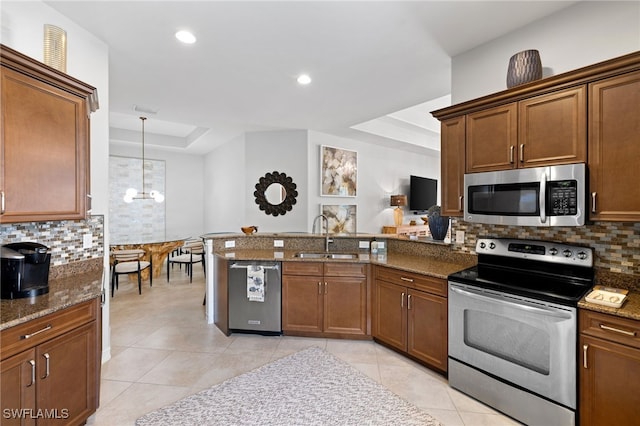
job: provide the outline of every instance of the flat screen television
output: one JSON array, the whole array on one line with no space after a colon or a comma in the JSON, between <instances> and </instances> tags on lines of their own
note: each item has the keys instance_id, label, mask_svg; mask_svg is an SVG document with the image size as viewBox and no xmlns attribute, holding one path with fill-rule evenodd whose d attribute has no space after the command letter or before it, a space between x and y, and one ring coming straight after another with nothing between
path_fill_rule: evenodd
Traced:
<instances>
[{"instance_id":1,"label":"flat screen television","mask_svg":"<svg viewBox=\"0 0 640 426\"><path fill-rule=\"evenodd\" d=\"M411 175L410 180L409 210L414 211L417 213L425 212L432 206L437 204L437 180L428 178Z\"/></svg>"}]
</instances>

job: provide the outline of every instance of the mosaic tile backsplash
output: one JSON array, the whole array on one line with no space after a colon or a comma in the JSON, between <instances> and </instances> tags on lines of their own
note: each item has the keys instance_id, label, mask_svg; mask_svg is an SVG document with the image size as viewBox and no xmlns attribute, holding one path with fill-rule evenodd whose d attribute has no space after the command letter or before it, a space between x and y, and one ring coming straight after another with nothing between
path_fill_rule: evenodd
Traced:
<instances>
[{"instance_id":1,"label":"mosaic tile backsplash","mask_svg":"<svg viewBox=\"0 0 640 426\"><path fill-rule=\"evenodd\" d=\"M51 266L59 266L81 261L95 259L104 257L104 216L96 215L85 220L69 221L34 222L22 223L0 224L0 240L3 245L8 243L34 241L45 245L51 249ZM91 234L92 248L83 249L83 239L85 234Z\"/></svg>"},{"instance_id":2,"label":"mosaic tile backsplash","mask_svg":"<svg viewBox=\"0 0 640 426\"><path fill-rule=\"evenodd\" d=\"M456 231L465 231L465 244L454 244L452 249L465 253L475 253L476 239L484 237L500 237L526 239L554 241L587 246L593 248L595 253L595 267L612 272L640 276L640 223L614 222L597 222L581 227L552 227L548 228L478 224L465 222L459 219L452 218L452 228Z\"/></svg>"}]
</instances>

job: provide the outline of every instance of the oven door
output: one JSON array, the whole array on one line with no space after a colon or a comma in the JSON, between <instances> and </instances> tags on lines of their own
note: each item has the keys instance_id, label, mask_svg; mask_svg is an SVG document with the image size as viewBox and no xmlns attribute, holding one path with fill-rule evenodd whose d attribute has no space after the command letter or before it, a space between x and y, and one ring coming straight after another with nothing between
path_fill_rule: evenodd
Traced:
<instances>
[{"instance_id":1,"label":"oven door","mask_svg":"<svg viewBox=\"0 0 640 426\"><path fill-rule=\"evenodd\" d=\"M576 407L576 340L577 324L575 308L520 297L449 281L449 357L503 380L573 409Z\"/></svg>"}]
</instances>

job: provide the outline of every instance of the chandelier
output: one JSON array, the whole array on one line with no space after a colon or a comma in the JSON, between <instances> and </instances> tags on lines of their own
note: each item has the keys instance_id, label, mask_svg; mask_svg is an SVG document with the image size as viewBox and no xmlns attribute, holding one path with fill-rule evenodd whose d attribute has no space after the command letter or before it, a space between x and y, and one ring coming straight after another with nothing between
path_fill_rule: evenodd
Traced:
<instances>
[{"instance_id":1,"label":"chandelier","mask_svg":"<svg viewBox=\"0 0 640 426\"><path fill-rule=\"evenodd\" d=\"M164 195L158 191L152 189L148 192L145 192L145 175L144 171L145 159L145 153L144 140L145 132L144 128L146 117L140 117L142 124L142 192L138 193L138 191L134 188L128 188L124 196L124 200L126 203L130 203L134 200L142 200L151 199L161 204L164 200Z\"/></svg>"}]
</instances>

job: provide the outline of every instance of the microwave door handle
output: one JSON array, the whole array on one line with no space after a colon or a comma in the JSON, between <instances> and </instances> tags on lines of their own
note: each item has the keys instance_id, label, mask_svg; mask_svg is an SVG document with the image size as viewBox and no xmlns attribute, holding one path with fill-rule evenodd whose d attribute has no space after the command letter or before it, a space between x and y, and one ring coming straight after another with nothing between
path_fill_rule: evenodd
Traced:
<instances>
[{"instance_id":1,"label":"microwave door handle","mask_svg":"<svg viewBox=\"0 0 640 426\"><path fill-rule=\"evenodd\" d=\"M545 223L547 218L546 217L546 194L547 180L546 171L543 171L540 180L539 207L540 205L540 219L541 223Z\"/></svg>"},{"instance_id":2,"label":"microwave door handle","mask_svg":"<svg viewBox=\"0 0 640 426\"><path fill-rule=\"evenodd\" d=\"M450 289L455 293L475 299L486 302L487 299L493 300L502 304L533 313L540 313L558 318L562 318L565 319L570 318L570 314L562 311L547 307L542 306L538 307L531 306L527 304L518 303L506 300L503 298L490 294L477 292L470 289L462 289L451 284Z\"/></svg>"}]
</instances>

